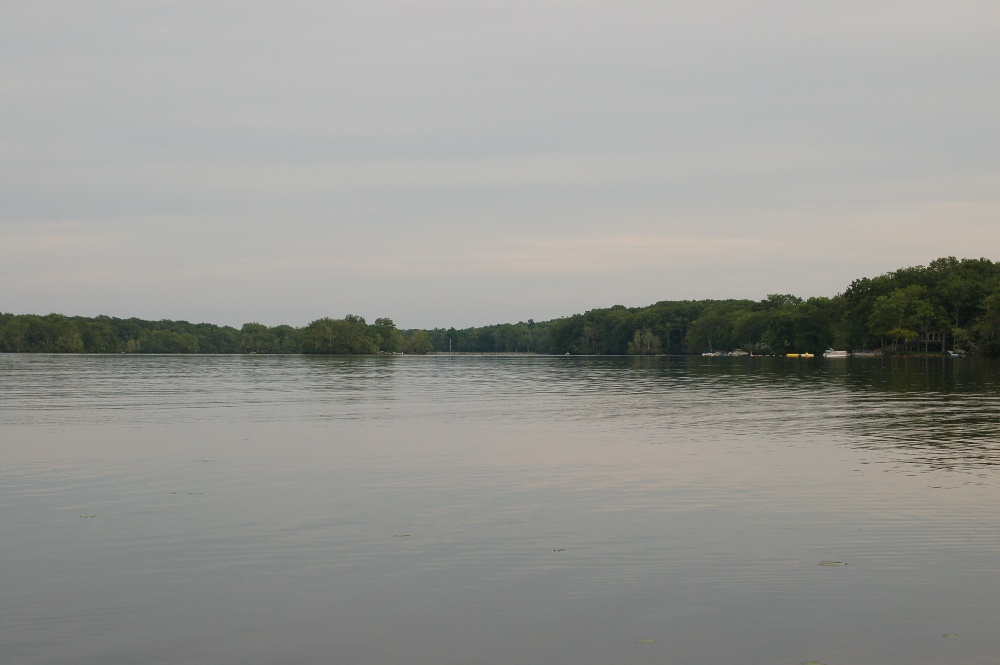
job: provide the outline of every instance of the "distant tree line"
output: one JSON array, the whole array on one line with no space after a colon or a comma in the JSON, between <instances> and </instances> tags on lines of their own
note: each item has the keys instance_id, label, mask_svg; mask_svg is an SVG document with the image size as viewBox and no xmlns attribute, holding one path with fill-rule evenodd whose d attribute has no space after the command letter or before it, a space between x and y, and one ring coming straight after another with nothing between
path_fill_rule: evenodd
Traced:
<instances>
[{"instance_id":1,"label":"distant tree line","mask_svg":"<svg viewBox=\"0 0 1000 665\"><path fill-rule=\"evenodd\" d=\"M761 301L737 300L666 301L632 309L619 305L545 322L520 322L462 329L400 330L386 317L369 324L361 316L349 315L342 319L321 318L301 328L247 323L240 328L182 321L146 321L134 318L48 316L0 314L0 352L97 353L172 353L349 354L454 352L479 353L626 354L640 355L681 354L741 350L757 354L820 353L827 348L911 353L963 349L983 356L1000 357L1000 264L986 259L958 259L948 256L924 266L904 268L872 278L857 279L838 296L803 299L793 295L770 295Z\"/></svg>"},{"instance_id":2,"label":"distant tree line","mask_svg":"<svg viewBox=\"0 0 1000 665\"><path fill-rule=\"evenodd\" d=\"M108 353L229 354L240 353L285 354L308 353L318 354L339 353L371 354L385 352L427 353L432 350L429 334L422 330L399 331L390 318L380 318L370 325L360 316L349 315L341 320L326 318L317 320L302 328L280 325L272 327L257 323L246 323L239 329L205 323L192 324L186 321L148 321L135 318L123 319L108 316L88 317L69 317L57 314L43 316L0 314L0 352L83 353Z\"/></svg>"},{"instance_id":3,"label":"distant tree line","mask_svg":"<svg viewBox=\"0 0 1000 665\"><path fill-rule=\"evenodd\" d=\"M927 265L900 269L877 277L857 279L843 293L831 298L816 297L805 300L794 295L770 295L762 301L739 300L667 301L640 308L614 307L594 310L554 321L547 328L549 353L593 354L689 354L740 349L751 353L776 354L809 352L819 353L830 347L848 350L882 350L889 353L924 352L956 348L991 357L1000 356L1000 264L986 259L958 259L948 256Z\"/></svg>"},{"instance_id":4,"label":"distant tree line","mask_svg":"<svg viewBox=\"0 0 1000 665\"><path fill-rule=\"evenodd\" d=\"M438 328L427 331L435 352L485 353L505 353L520 352L545 354L550 352L549 331L555 322L535 322L529 318L528 322L509 323L462 329L448 329Z\"/></svg>"}]
</instances>

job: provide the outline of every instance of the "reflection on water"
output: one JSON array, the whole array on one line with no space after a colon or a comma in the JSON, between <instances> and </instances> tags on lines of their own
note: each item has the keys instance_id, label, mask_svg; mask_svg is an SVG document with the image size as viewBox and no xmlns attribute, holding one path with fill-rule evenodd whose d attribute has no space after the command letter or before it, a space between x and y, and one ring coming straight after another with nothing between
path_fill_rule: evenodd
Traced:
<instances>
[{"instance_id":1,"label":"reflection on water","mask_svg":"<svg viewBox=\"0 0 1000 665\"><path fill-rule=\"evenodd\" d=\"M360 663L713 662L725 658L753 662L824 662L993 663L1000 644L994 625L1000 602L997 475L1000 371L995 363L967 360L721 358L407 357L0 356L0 553L4 595L0 642L12 663Z\"/></svg>"}]
</instances>

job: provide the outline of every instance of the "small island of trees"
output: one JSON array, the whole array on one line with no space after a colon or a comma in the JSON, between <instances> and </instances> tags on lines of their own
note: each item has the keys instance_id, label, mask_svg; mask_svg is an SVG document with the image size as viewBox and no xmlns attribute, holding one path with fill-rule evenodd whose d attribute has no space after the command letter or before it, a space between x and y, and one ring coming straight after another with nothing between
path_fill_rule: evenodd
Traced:
<instances>
[{"instance_id":1,"label":"small island of trees","mask_svg":"<svg viewBox=\"0 0 1000 665\"><path fill-rule=\"evenodd\" d=\"M0 314L0 352L85 353L258 354L424 354L433 352L649 355L741 351L753 354L820 353L825 349L876 350L886 353L938 353L958 349L988 357L1000 357L1000 264L989 260L946 257L922 266L903 268L875 277L854 280L841 295L807 298L777 293L759 301L737 300L662 301L646 307L613 306L544 322L528 321L462 329L399 330L390 318L379 318L369 325L363 317L320 318L301 328L247 323L240 328L182 321L149 321L133 318Z\"/></svg>"}]
</instances>

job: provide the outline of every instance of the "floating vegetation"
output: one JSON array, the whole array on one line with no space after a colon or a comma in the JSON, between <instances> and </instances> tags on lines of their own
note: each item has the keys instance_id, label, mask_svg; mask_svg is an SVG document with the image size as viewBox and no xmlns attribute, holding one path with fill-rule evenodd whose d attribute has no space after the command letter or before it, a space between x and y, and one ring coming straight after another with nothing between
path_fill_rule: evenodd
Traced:
<instances>
[{"instance_id":1,"label":"floating vegetation","mask_svg":"<svg viewBox=\"0 0 1000 665\"><path fill-rule=\"evenodd\" d=\"M834 561L823 560L825 561L821 561L816 565L827 567L838 567L848 565L844 562Z\"/></svg>"},{"instance_id":2,"label":"floating vegetation","mask_svg":"<svg viewBox=\"0 0 1000 665\"><path fill-rule=\"evenodd\" d=\"M805 661L800 664L801 665L824 665L826 664L818 661Z\"/></svg>"},{"instance_id":3,"label":"floating vegetation","mask_svg":"<svg viewBox=\"0 0 1000 665\"><path fill-rule=\"evenodd\" d=\"M559 548L552 551L557 552L561 552L565 551L565 548Z\"/></svg>"},{"instance_id":4,"label":"floating vegetation","mask_svg":"<svg viewBox=\"0 0 1000 665\"><path fill-rule=\"evenodd\" d=\"M79 517L84 518L94 518L97 516L95 515L82 515Z\"/></svg>"},{"instance_id":5,"label":"floating vegetation","mask_svg":"<svg viewBox=\"0 0 1000 665\"><path fill-rule=\"evenodd\" d=\"M651 639L642 639L634 641L637 644L651 644L655 643L655 640Z\"/></svg>"},{"instance_id":6,"label":"floating vegetation","mask_svg":"<svg viewBox=\"0 0 1000 665\"><path fill-rule=\"evenodd\" d=\"M954 638L959 636L955 633L949 633L951 632L943 634L943 637L948 638Z\"/></svg>"},{"instance_id":7,"label":"floating vegetation","mask_svg":"<svg viewBox=\"0 0 1000 665\"><path fill-rule=\"evenodd\" d=\"M190 495L200 495L204 493L200 492L188 492L185 494Z\"/></svg>"},{"instance_id":8,"label":"floating vegetation","mask_svg":"<svg viewBox=\"0 0 1000 665\"><path fill-rule=\"evenodd\" d=\"M394 534L393 537L396 538L401 538L410 537L410 534Z\"/></svg>"}]
</instances>

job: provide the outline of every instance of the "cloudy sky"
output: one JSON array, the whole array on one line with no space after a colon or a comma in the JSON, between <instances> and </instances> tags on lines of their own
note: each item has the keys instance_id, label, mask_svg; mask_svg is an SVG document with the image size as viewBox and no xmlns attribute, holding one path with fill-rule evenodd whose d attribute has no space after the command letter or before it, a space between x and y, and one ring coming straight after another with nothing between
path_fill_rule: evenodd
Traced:
<instances>
[{"instance_id":1,"label":"cloudy sky","mask_svg":"<svg viewBox=\"0 0 1000 665\"><path fill-rule=\"evenodd\" d=\"M835 295L855 279L947 256L1000 258L1000 2L879 2L579 0L196 0L3 2L0 17L0 311L181 319L238 325L248 321L302 325L320 316L391 316L400 327L466 326L563 316L596 307L706 298Z\"/></svg>"}]
</instances>

